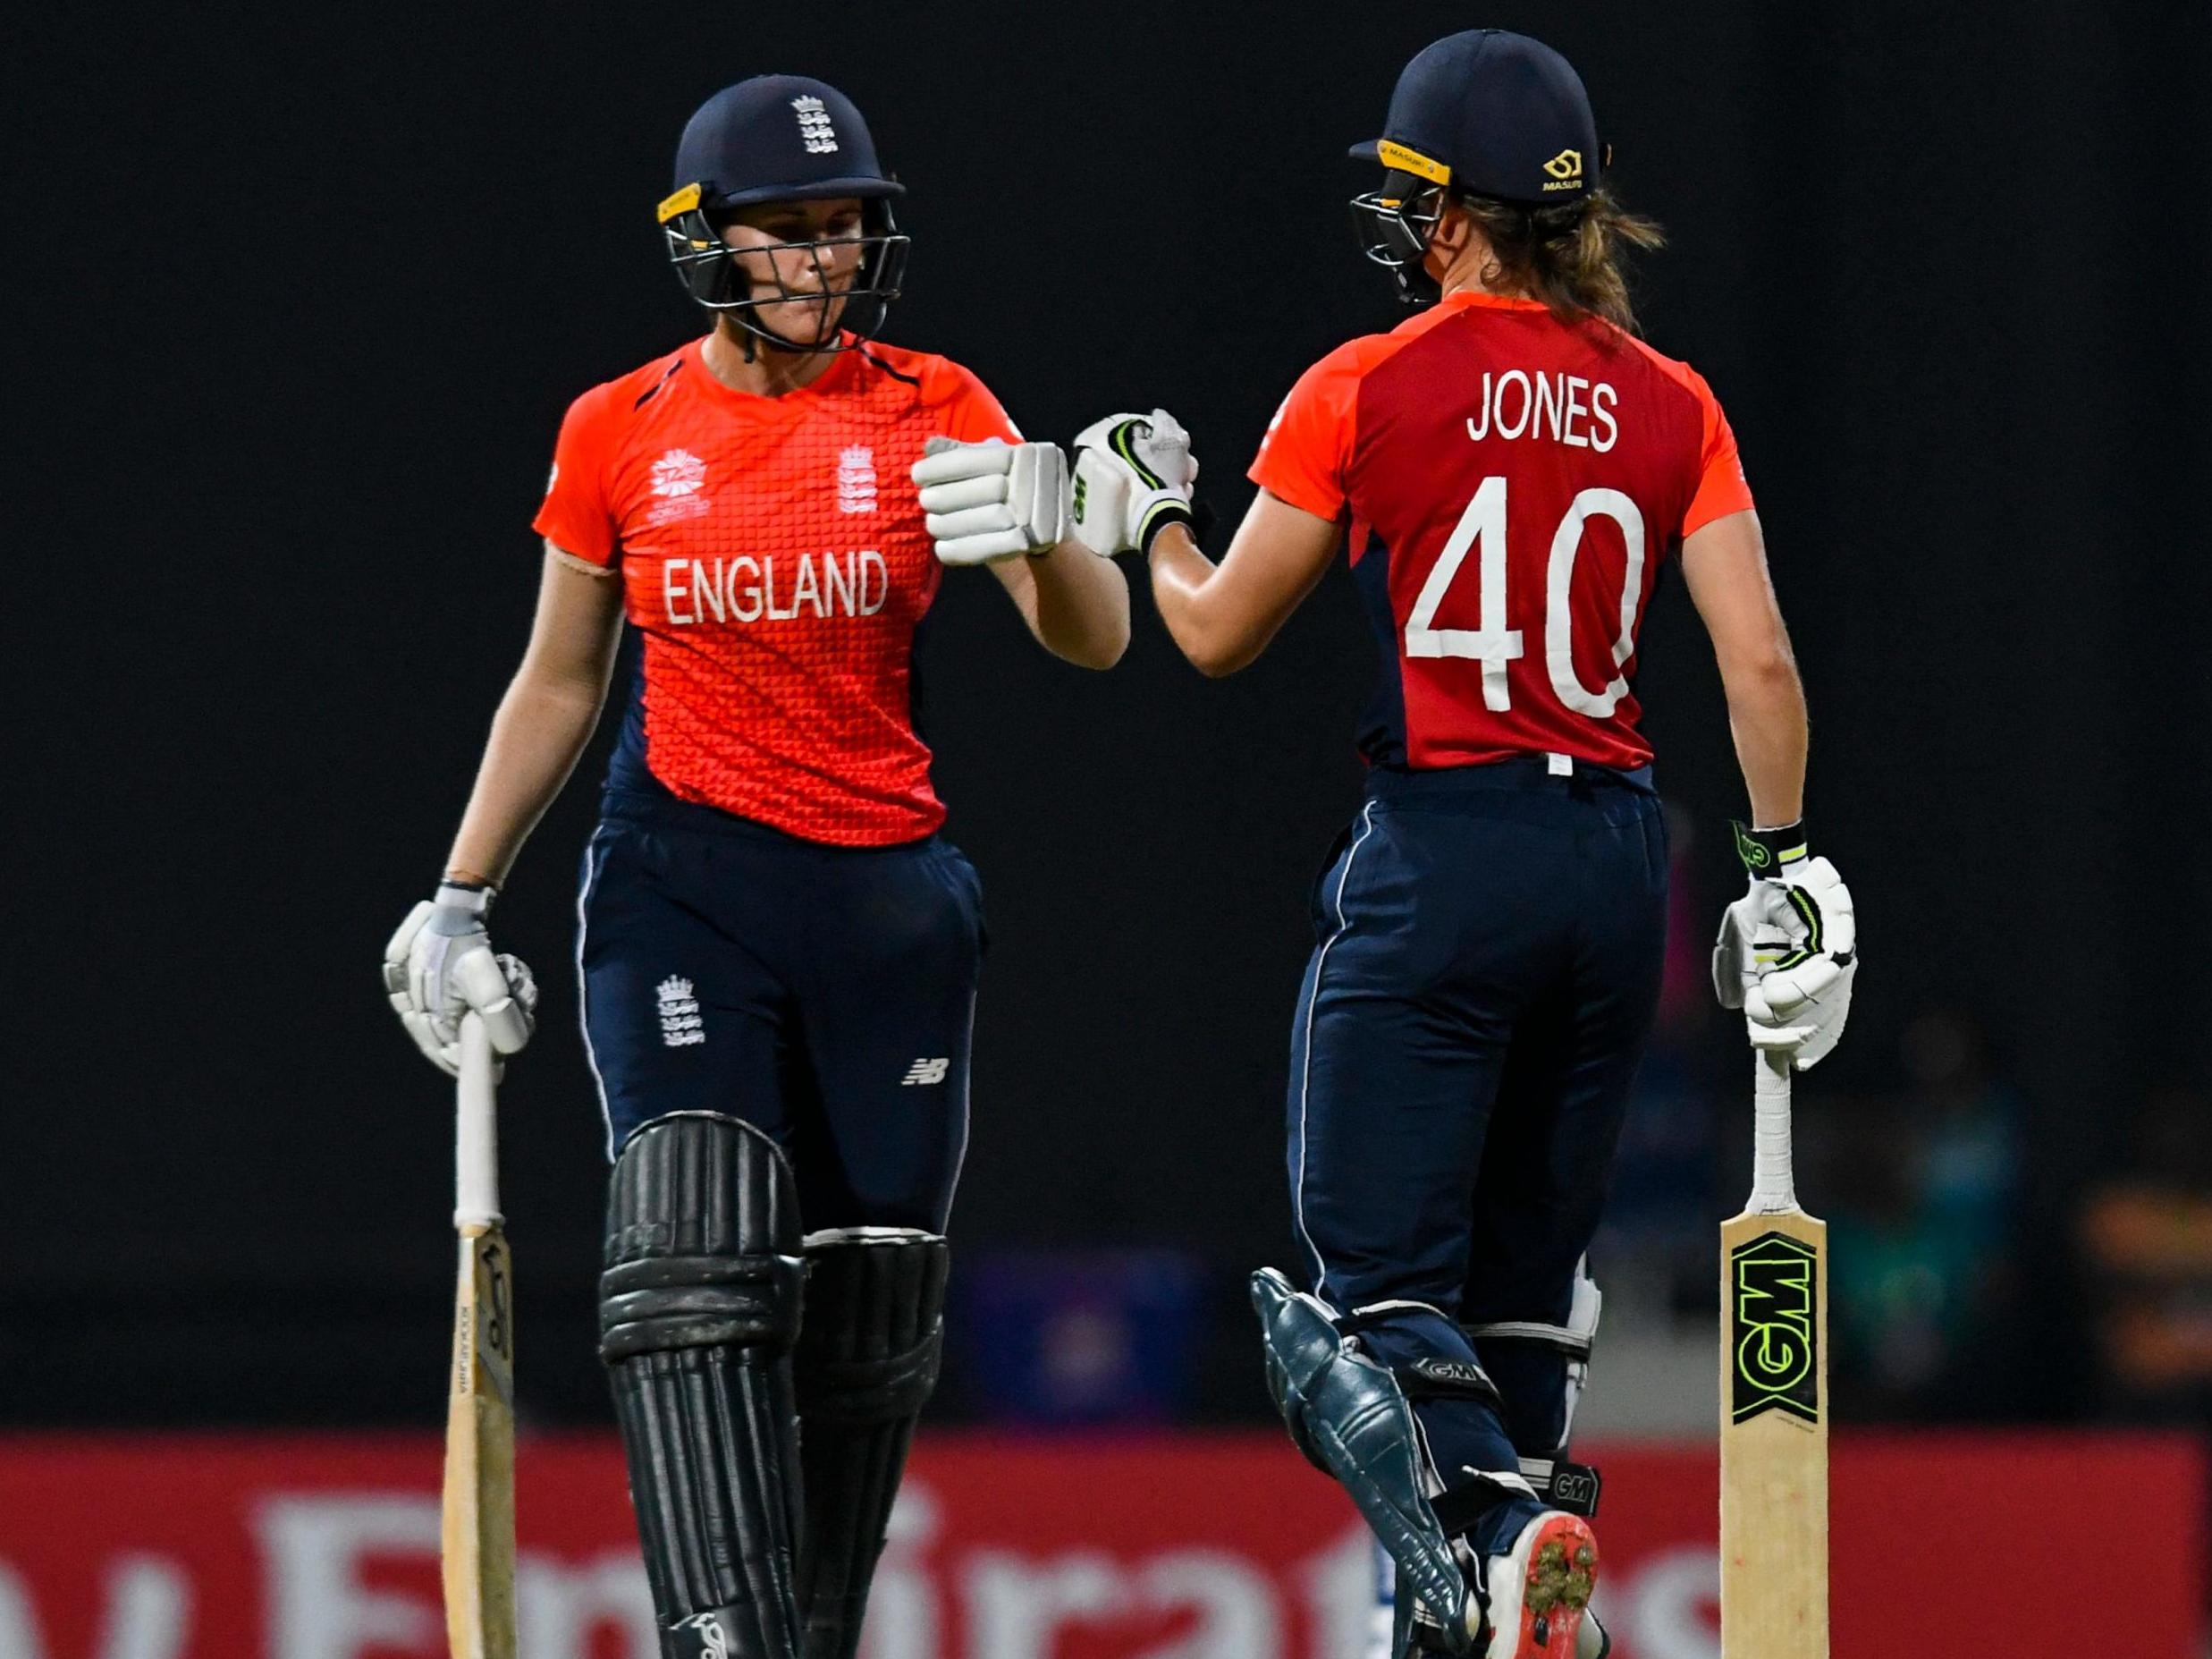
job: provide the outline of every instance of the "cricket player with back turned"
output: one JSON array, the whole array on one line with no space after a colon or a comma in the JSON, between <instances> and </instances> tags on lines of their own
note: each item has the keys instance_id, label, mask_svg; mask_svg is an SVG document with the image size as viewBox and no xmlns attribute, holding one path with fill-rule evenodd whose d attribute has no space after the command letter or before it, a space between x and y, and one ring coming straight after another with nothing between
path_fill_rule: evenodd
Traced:
<instances>
[{"instance_id":1,"label":"cricket player with back turned","mask_svg":"<svg viewBox=\"0 0 2212 1659\"><path fill-rule=\"evenodd\" d=\"M1272 1392L1299 1448L1348 1487L1397 1569L1389 1655L1438 1651L1500 1659L1594 1659L1608 1645L1587 1605L1598 1570L1594 1473L1566 1460L1600 1304L1584 1265L1660 980L1668 854L1633 683L1642 613L1663 562L1675 557L1716 649L1752 817L1737 840L1753 882L1726 918L1719 962L1757 964L1728 999L1812 1064L1840 1037L1856 962L1851 898L1803 824L1806 709L1732 433L1704 380L1637 339L1617 256L1658 236L1613 201L1584 87L1566 59L1526 37L1479 30L1436 42L1402 72L1380 139L1353 151L1384 169L1380 188L1355 200L1365 250L1421 311L1389 334L1356 339L1321 360L1289 392L1250 471L1262 491L1217 568L1191 537L1189 438L1165 411L1107 418L1077 439L1076 533L1102 551L1143 549L1162 619L1186 656L1210 675L1249 664L1318 581L1341 541L1382 652L1381 683L1361 733L1368 796L1314 889L1315 942L1292 1028L1288 1165L1310 1291L1268 1269L1254 1278Z\"/></svg>"},{"instance_id":2,"label":"cricket player with back turned","mask_svg":"<svg viewBox=\"0 0 2212 1659\"><path fill-rule=\"evenodd\" d=\"M1034 636L1069 662L1105 669L1127 646L1129 597L1117 568L1065 534L1068 468L1057 446L1026 443L975 376L944 359L875 342L906 261L891 178L854 104L820 80L764 75L724 89L690 119L659 217L677 275L709 317L706 335L578 398L564 421L537 529L545 540L538 610L526 657L502 705L437 895L416 908L387 947L385 985L404 1023L434 1062L453 1070L460 1018L473 1008L503 1054L528 1040L534 995L526 969L491 952L485 925L495 888L575 763L600 714L625 616L644 648L583 870L578 942L585 1029L613 1157L600 1326L666 1659L851 1659L912 1428L936 1375L948 1255L943 1235L967 1139L970 1029L984 940L975 871L948 841L912 711L914 638L947 565L989 563Z\"/></svg>"}]
</instances>

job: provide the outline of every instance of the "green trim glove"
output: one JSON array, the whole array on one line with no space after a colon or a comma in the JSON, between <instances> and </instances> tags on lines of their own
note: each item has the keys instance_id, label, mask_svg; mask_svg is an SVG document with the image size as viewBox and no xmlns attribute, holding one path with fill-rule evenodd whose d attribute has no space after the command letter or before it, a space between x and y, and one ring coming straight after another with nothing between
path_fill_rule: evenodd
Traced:
<instances>
[{"instance_id":1,"label":"green trim glove","mask_svg":"<svg viewBox=\"0 0 2212 1659\"><path fill-rule=\"evenodd\" d=\"M1727 909L1715 948L1712 966L1716 991L1724 1006L1743 1011L1753 1046L1789 1051L1795 1070L1808 1070L1835 1048L1846 1024L1857 964L1855 908L1848 889L1829 860L1813 857L1803 822L1765 830L1735 825L1736 849L1751 879L1747 893Z\"/></svg>"},{"instance_id":2,"label":"green trim glove","mask_svg":"<svg viewBox=\"0 0 2212 1659\"><path fill-rule=\"evenodd\" d=\"M1148 415L1124 412L1093 423L1078 435L1070 517L1073 534L1094 553L1109 558L1126 551L1146 552L1152 537L1169 523L1193 524L1192 491L1197 471L1187 433L1165 410L1156 409Z\"/></svg>"}]
</instances>

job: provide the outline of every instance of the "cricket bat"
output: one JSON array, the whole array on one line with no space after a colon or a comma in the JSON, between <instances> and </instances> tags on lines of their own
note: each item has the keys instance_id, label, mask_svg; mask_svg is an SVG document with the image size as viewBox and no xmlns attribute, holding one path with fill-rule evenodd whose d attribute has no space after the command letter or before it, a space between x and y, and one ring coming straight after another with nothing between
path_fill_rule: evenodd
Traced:
<instances>
[{"instance_id":1,"label":"cricket bat","mask_svg":"<svg viewBox=\"0 0 2212 1659\"><path fill-rule=\"evenodd\" d=\"M482 1019L470 1012L461 1020L456 1147L456 1210L459 1257L443 1500L442 1561L451 1659L516 1659L512 1282L498 1199L494 1060Z\"/></svg>"},{"instance_id":2,"label":"cricket bat","mask_svg":"<svg viewBox=\"0 0 2212 1659\"><path fill-rule=\"evenodd\" d=\"M1827 1228L1799 1207L1794 1187L1791 1130L1791 1051L1762 1049L1756 1056L1754 1182L1745 1211L1721 1224L1720 1601L1723 1659L1825 1659L1829 1652L1828 1596Z\"/></svg>"}]
</instances>

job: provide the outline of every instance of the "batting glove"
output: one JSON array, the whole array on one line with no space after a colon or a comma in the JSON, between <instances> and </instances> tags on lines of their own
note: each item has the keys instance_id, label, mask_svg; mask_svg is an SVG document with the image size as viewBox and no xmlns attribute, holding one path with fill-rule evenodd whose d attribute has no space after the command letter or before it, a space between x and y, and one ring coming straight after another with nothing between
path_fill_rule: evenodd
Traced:
<instances>
[{"instance_id":1,"label":"batting glove","mask_svg":"<svg viewBox=\"0 0 2212 1659\"><path fill-rule=\"evenodd\" d=\"M472 1011L481 1015L494 1052L502 1056L519 1052L532 1035L538 994L530 969L515 956L493 953L485 924L494 890L451 881L440 885L435 899L418 903L388 942L382 968L384 989L404 1028L431 1062L450 1075L459 1075L461 1015Z\"/></svg>"},{"instance_id":2,"label":"batting glove","mask_svg":"<svg viewBox=\"0 0 2212 1659\"><path fill-rule=\"evenodd\" d=\"M1054 444L1025 443L1009 445L998 439L971 444L939 436L927 440L923 456L911 470L938 558L948 566L973 565L1049 551L1065 537L1067 528L1068 471L1065 455Z\"/></svg>"},{"instance_id":3,"label":"batting glove","mask_svg":"<svg viewBox=\"0 0 2212 1659\"><path fill-rule=\"evenodd\" d=\"M1167 411L1157 408L1148 415L1120 413L1095 422L1077 436L1071 521L1075 536L1101 557L1148 549L1152 537L1169 523L1193 524L1192 492L1198 468L1190 453L1190 436Z\"/></svg>"},{"instance_id":4,"label":"batting glove","mask_svg":"<svg viewBox=\"0 0 2212 1659\"><path fill-rule=\"evenodd\" d=\"M1802 824L1779 830L1753 830L1737 825L1737 847L1752 879L1746 894L1727 907L1712 958L1715 988L1724 1007L1743 1010L1753 1046L1792 1051L1794 1070L1809 1070L1835 1048L1846 1025L1857 964L1855 912L1850 892L1828 859L1811 857Z\"/></svg>"}]
</instances>

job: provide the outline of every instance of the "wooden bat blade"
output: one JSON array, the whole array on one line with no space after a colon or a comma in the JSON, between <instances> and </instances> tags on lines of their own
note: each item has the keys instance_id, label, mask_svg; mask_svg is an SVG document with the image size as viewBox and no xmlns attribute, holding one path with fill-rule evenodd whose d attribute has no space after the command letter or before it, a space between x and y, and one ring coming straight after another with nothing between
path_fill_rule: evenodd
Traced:
<instances>
[{"instance_id":1,"label":"wooden bat blade","mask_svg":"<svg viewBox=\"0 0 2212 1659\"><path fill-rule=\"evenodd\" d=\"M451 1659L516 1659L513 1356L511 1264L502 1230L494 1226L465 1228L460 1240L443 1502L443 1570Z\"/></svg>"},{"instance_id":2,"label":"wooden bat blade","mask_svg":"<svg viewBox=\"0 0 2212 1659\"><path fill-rule=\"evenodd\" d=\"M1826 1659L1828 1653L1828 1434L1827 1230L1824 1223L1798 1210L1737 1215L1721 1226L1721 1612L1723 1659Z\"/></svg>"}]
</instances>

